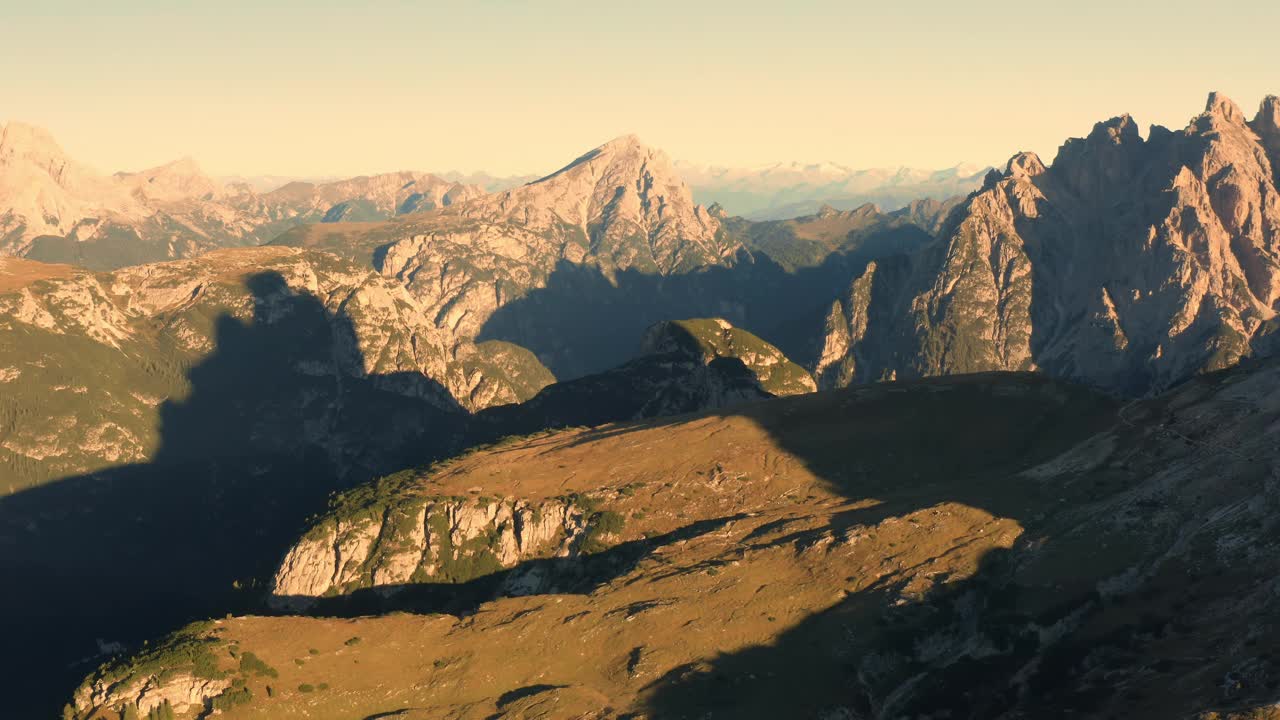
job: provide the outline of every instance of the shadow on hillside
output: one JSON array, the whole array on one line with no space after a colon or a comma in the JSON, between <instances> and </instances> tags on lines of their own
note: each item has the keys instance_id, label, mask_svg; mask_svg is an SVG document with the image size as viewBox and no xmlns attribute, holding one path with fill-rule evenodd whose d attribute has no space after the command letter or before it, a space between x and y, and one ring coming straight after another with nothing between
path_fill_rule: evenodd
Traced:
<instances>
[{"instance_id":1,"label":"shadow on hillside","mask_svg":"<svg viewBox=\"0 0 1280 720\"><path fill-rule=\"evenodd\" d=\"M1129 490L1135 481L1125 464L1096 467L1065 483L1041 483L1019 473L1110 427L1124 444L1129 430L1114 424L1116 403L1089 392L1030 375L990 373L829 392L746 407L733 414L750 418L831 488L852 500L878 499L875 506L836 513L826 527L786 534L784 524L761 528L741 540L746 547L792 547L799 554L835 540L832 552L840 552L841 539L873 531L884 520L953 503L1016 521L1023 530L1009 548L986 550L970 572L961 564L956 578L938 574L923 594L906 593L908 579L930 568L894 566L894 556L883 557L878 580L794 624L765 645L751 646L677 667L646 686L642 696L652 718L1015 718L1098 717L1103 704L1119 710L1160 707L1125 684L1133 678L1158 679L1178 667L1193 676L1208 658L1224 652L1212 632L1201 632L1193 642L1183 609L1200 599L1233 592L1221 584L1222 566L1175 572L1161 580L1145 579L1126 608L1124 596L1103 600L1096 588L1119 569L1108 556L1139 551L1121 536L1061 538L1070 530L1054 513L1086 511L1090 504ZM1157 556L1174 537L1149 536ZM1259 693L1262 680L1254 680L1243 692ZM1140 525L1133 507L1123 512ZM1246 646L1241 662L1253 654Z\"/></svg>"},{"instance_id":2,"label":"shadow on hillside","mask_svg":"<svg viewBox=\"0 0 1280 720\"><path fill-rule=\"evenodd\" d=\"M732 267L709 267L694 272L664 276L633 270L618 271L609 277L597 267L559 261L545 285L499 308L482 327L478 340L504 340L528 348L562 381L613 368L631 359L645 330L655 322L696 317L721 317L765 339L802 366L811 366L820 348L816 344L832 301L846 293L851 279L861 273L870 261L906 252L925 244L931 237L915 226L896 226L874 231L859 239L855 247L829 254L818 264L789 269L764 253L741 252Z\"/></svg>"},{"instance_id":3,"label":"shadow on hillside","mask_svg":"<svg viewBox=\"0 0 1280 720\"><path fill-rule=\"evenodd\" d=\"M366 377L351 321L329 313L314 296L292 292L278 273L261 273L245 279L255 307L249 323L225 314L215 322L215 349L189 371L190 395L184 400L167 400L158 410L160 445L151 461L52 482L0 499L0 568L5 582L0 597L0 635L8 649L3 670L7 711L15 717L52 717L78 681L101 660L99 644L131 644L161 635L192 620L253 607L261 593L252 579L267 577L311 514L323 510L330 493L392 470L425 462L452 450L458 443L460 411L449 407L446 391L431 379L410 372Z\"/></svg>"},{"instance_id":4,"label":"shadow on hillside","mask_svg":"<svg viewBox=\"0 0 1280 720\"><path fill-rule=\"evenodd\" d=\"M1074 587L1049 601L1024 602L1009 550L987 551L971 576L950 582L941 575L921 600L904 600L905 574L893 573L789 628L768 645L754 646L673 669L646 687L648 711L660 718L881 717L989 718L1015 707L1013 677L1040 648L1039 629L1072 612L1088 612L1099 600L1091 587L1076 594ZM746 548L793 547L797 552L915 511L953 502L1017 521L1025 530L1016 547L1029 547L1044 539L1040 521L1064 491L1016 478L1016 472L1053 456L1111 423L1113 404L1083 390L1062 391L1063 386L1030 375L986 374L846 390L788 399L789 412L777 413L777 403L748 406L735 413L752 419L783 448L802 460L827 486L852 500L877 499L876 505L836 513L824 528L785 533L785 523L760 528L740 541ZM1064 667L1056 654L1030 673L1025 684L1048 697L1064 679ZM934 665L921 661L919 649L934 642L939 659Z\"/></svg>"}]
</instances>

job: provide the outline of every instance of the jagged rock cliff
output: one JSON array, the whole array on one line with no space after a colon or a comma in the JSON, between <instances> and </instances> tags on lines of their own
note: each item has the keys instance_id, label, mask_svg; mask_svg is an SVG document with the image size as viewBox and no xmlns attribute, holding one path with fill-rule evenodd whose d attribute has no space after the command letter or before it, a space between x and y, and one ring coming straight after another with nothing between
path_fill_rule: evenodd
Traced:
<instances>
[{"instance_id":1,"label":"jagged rock cliff","mask_svg":"<svg viewBox=\"0 0 1280 720\"><path fill-rule=\"evenodd\" d=\"M1228 366L1252 352L1251 342L1280 309L1280 200L1276 183L1277 99L1268 98L1252 122L1229 100L1214 93L1203 114L1177 133L1155 126L1145 141L1128 115L1098 124L1087 138L1068 140L1050 168L1029 152L1014 157L1002 173L994 173L945 226L937 242L905 259L872 264L831 308L816 374L824 387L883 378L960 373L991 369L1038 370L1124 392L1141 392L1170 385L1194 373Z\"/></svg>"},{"instance_id":2,"label":"jagged rock cliff","mask_svg":"<svg viewBox=\"0 0 1280 720\"><path fill-rule=\"evenodd\" d=\"M418 480L423 487L393 498L383 498L387 485L404 482L404 475L381 480L373 498L349 498L316 525L287 553L272 581L270 603L277 608L305 609L318 599L375 587L383 594L393 594L414 583L462 583L538 557L568 557L578 552L590 534L591 510L567 498L530 502L509 498L429 496L428 479ZM538 578L523 576L507 579L505 593L520 593L538 589Z\"/></svg>"}]
</instances>

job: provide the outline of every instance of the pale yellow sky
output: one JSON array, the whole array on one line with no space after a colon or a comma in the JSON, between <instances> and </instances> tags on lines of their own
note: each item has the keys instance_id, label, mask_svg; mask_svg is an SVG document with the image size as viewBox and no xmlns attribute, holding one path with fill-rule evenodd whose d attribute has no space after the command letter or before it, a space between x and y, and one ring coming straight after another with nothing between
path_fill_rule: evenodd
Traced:
<instances>
[{"instance_id":1,"label":"pale yellow sky","mask_svg":"<svg viewBox=\"0 0 1280 720\"><path fill-rule=\"evenodd\" d=\"M998 163L1022 148L1052 158L1064 137L1085 134L1095 121L1128 111L1142 124L1181 126L1200 109L1209 90L1225 91L1251 114L1265 93L1280 93L1274 38L1280 3L1260 0L1229 2L969 2L655 2L605 4L560 1L484 0L468 3L223 2L189 10L153 0L94 3L53 0L16 7L0 0L6 39L0 46L0 118L28 121L51 129L70 153L102 170L137 169L189 154L215 174L345 175L405 169L546 173L610 137L633 132L681 160L735 166L784 161L830 161L858 167L898 166L941 167L963 162Z\"/></svg>"}]
</instances>

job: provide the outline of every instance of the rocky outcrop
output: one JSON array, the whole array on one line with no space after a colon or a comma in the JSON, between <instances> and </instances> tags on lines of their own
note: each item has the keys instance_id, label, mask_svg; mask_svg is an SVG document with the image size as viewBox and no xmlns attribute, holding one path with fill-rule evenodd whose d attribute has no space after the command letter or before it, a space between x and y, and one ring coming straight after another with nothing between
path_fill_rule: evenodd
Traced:
<instances>
[{"instance_id":1,"label":"rocky outcrop","mask_svg":"<svg viewBox=\"0 0 1280 720\"><path fill-rule=\"evenodd\" d=\"M272 682L279 677L279 671L254 653L221 638L221 621L207 621L193 624L142 648L132 656L116 656L101 664L75 691L68 709L64 709L62 717L72 720L102 720L120 718L210 717L249 701L254 695L250 682ZM258 685L257 691L268 696L273 692Z\"/></svg>"},{"instance_id":2,"label":"rocky outcrop","mask_svg":"<svg viewBox=\"0 0 1280 720\"><path fill-rule=\"evenodd\" d=\"M890 279L886 262L866 269L829 315L817 374L823 387L893 377L911 377L993 370L1039 370L1121 392L1143 392L1168 386L1198 372L1229 366L1254 351L1250 341L1280 310L1280 200L1273 163L1276 101L1269 99L1252 123L1228 98L1213 94L1204 112L1178 133L1155 126L1145 141L1128 115L1098 124L1087 138L1068 140L1049 168L1031 153L1019 154L952 215L936 242L895 265Z\"/></svg>"},{"instance_id":3,"label":"rocky outcrop","mask_svg":"<svg viewBox=\"0 0 1280 720\"><path fill-rule=\"evenodd\" d=\"M460 583L513 566L526 559L549 557L568 557L576 553L590 523L591 509L577 505L570 498L532 502L510 499L433 497L416 493L411 497L339 508L317 524L287 553L273 579L270 602L275 608L306 609L322 598L374 587L390 595L413 583Z\"/></svg>"},{"instance_id":4,"label":"rocky outcrop","mask_svg":"<svg viewBox=\"0 0 1280 720\"><path fill-rule=\"evenodd\" d=\"M776 347L720 318L669 321L656 324L647 331L641 341L641 354L684 354L701 359L704 364L722 358L737 358L754 374L763 390L775 396L799 394L816 391L816 385L807 371L789 360Z\"/></svg>"},{"instance_id":5,"label":"rocky outcrop","mask_svg":"<svg viewBox=\"0 0 1280 720\"><path fill-rule=\"evenodd\" d=\"M216 678L197 677L189 672L179 672L165 675L151 674L122 681L95 680L86 683L77 690L74 699L74 707L86 716L98 709L133 707L141 718L167 703L175 713L203 712L209 700L220 695L231 687L232 679L228 677Z\"/></svg>"}]
</instances>

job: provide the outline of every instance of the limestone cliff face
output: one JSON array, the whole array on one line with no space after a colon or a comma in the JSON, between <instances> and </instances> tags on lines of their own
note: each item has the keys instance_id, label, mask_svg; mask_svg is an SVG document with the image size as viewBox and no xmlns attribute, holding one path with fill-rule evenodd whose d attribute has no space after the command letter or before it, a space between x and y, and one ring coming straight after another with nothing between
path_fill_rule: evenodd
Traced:
<instances>
[{"instance_id":1,"label":"limestone cliff face","mask_svg":"<svg viewBox=\"0 0 1280 720\"><path fill-rule=\"evenodd\" d=\"M175 672L161 677L157 675L145 675L129 678L123 681L111 681L103 679L91 679L79 687L74 696L74 706L85 711L100 708L132 706L138 711L140 717L144 717L167 702L175 713L203 712L208 700L218 696L231 687L232 678L211 678L199 677L189 672Z\"/></svg>"},{"instance_id":2,"label":"limestone cliff face","mask_svg":"<svg viewBox=\"0 0 1280 720\"><path fill-rule=\"evenodd\" d=\"M52 136L40 128L16 122L0 125L0 253L9 254L25 248L30 239L43 234L68 234L80 219L101 213L108 207L119 207L123 213L136 213L140 209L123 188L67 157Z\"/></svg>"},{"instance_id":3,"label":"limestone cliff face","mask_svg":"<svg viewBox=\"0 0 1280 720\"><path fill-rule=\"evenodd\" d=\"M419 489L392 499L353 500L331 512L288 551L273 579L270 603L279 608L306 609L323 597L347 594L360 589L374 588L391 595L412 583L462 583L534 558L568 557L578 553L592 522L591 511L569 499L551 499L534 502L512 499L434 497ZM509 577L506 592L519 593L533 578ZM395 477L383 480L377 488L401 481Z\"/></svg>"},{"instance_id":4,"label":"limestone cliff face","mask_svg":"<svg viewBox=\"0 0 1280 720\"><path fill-rule=\"evenodd\" d=\"M623 136L598 147L552 175L529 184L461 207L460 215L488 223L505 222L537 232L561 230L567 240L583 252L606 270L631 268L664 274L725 262L737 248L718 238L719 222L693 201L691 194L664 152L644 146L636 136Z\"/></svg>"},{"instance_id":5,"label":"limestone cliff face","mask_svg":"<svg viewBox=\"0 0 1280 720\"><path fill-rule=\"evenodd\" d=\"M192 257L216 248L259 244L300 223L346 220L378 220L438 208L484 195L479 187L447 181L430 174L403 172L319 184L293 183L268 193L256 193L242 185L226 185L210 177L190 158L135 172L101 175L68 157L48 132L16 122L0 126L0 254L20 255L39 260L77 263L99 270L170 259Z\"/></svg>"},{"instance_id":6,"label":"limestone cliff face","mask_svg":"<svg viewBox=\"0 0 1280 720\"><path fill-rule=\"evenodd\" d=\"M817 374L825 387L892 376L909 377L989 370L1039 370L1118 391L1141 392L1167 386L1197 372L1228 366L1252 351L1251 340L1280 308L1280 206L1275 174L1277 101L1269 97L1251 123L1232 101L1214 94L1204 112L1178 133L1155 126L1145 141L1128 115L1098 124L1087 138L1068 140L1050 168L1030 153L1018 154L952 217L935 243L905 260L891 281L874 265L852 283L850 292L830 314Z\"/></svg>"}]
</instances>

